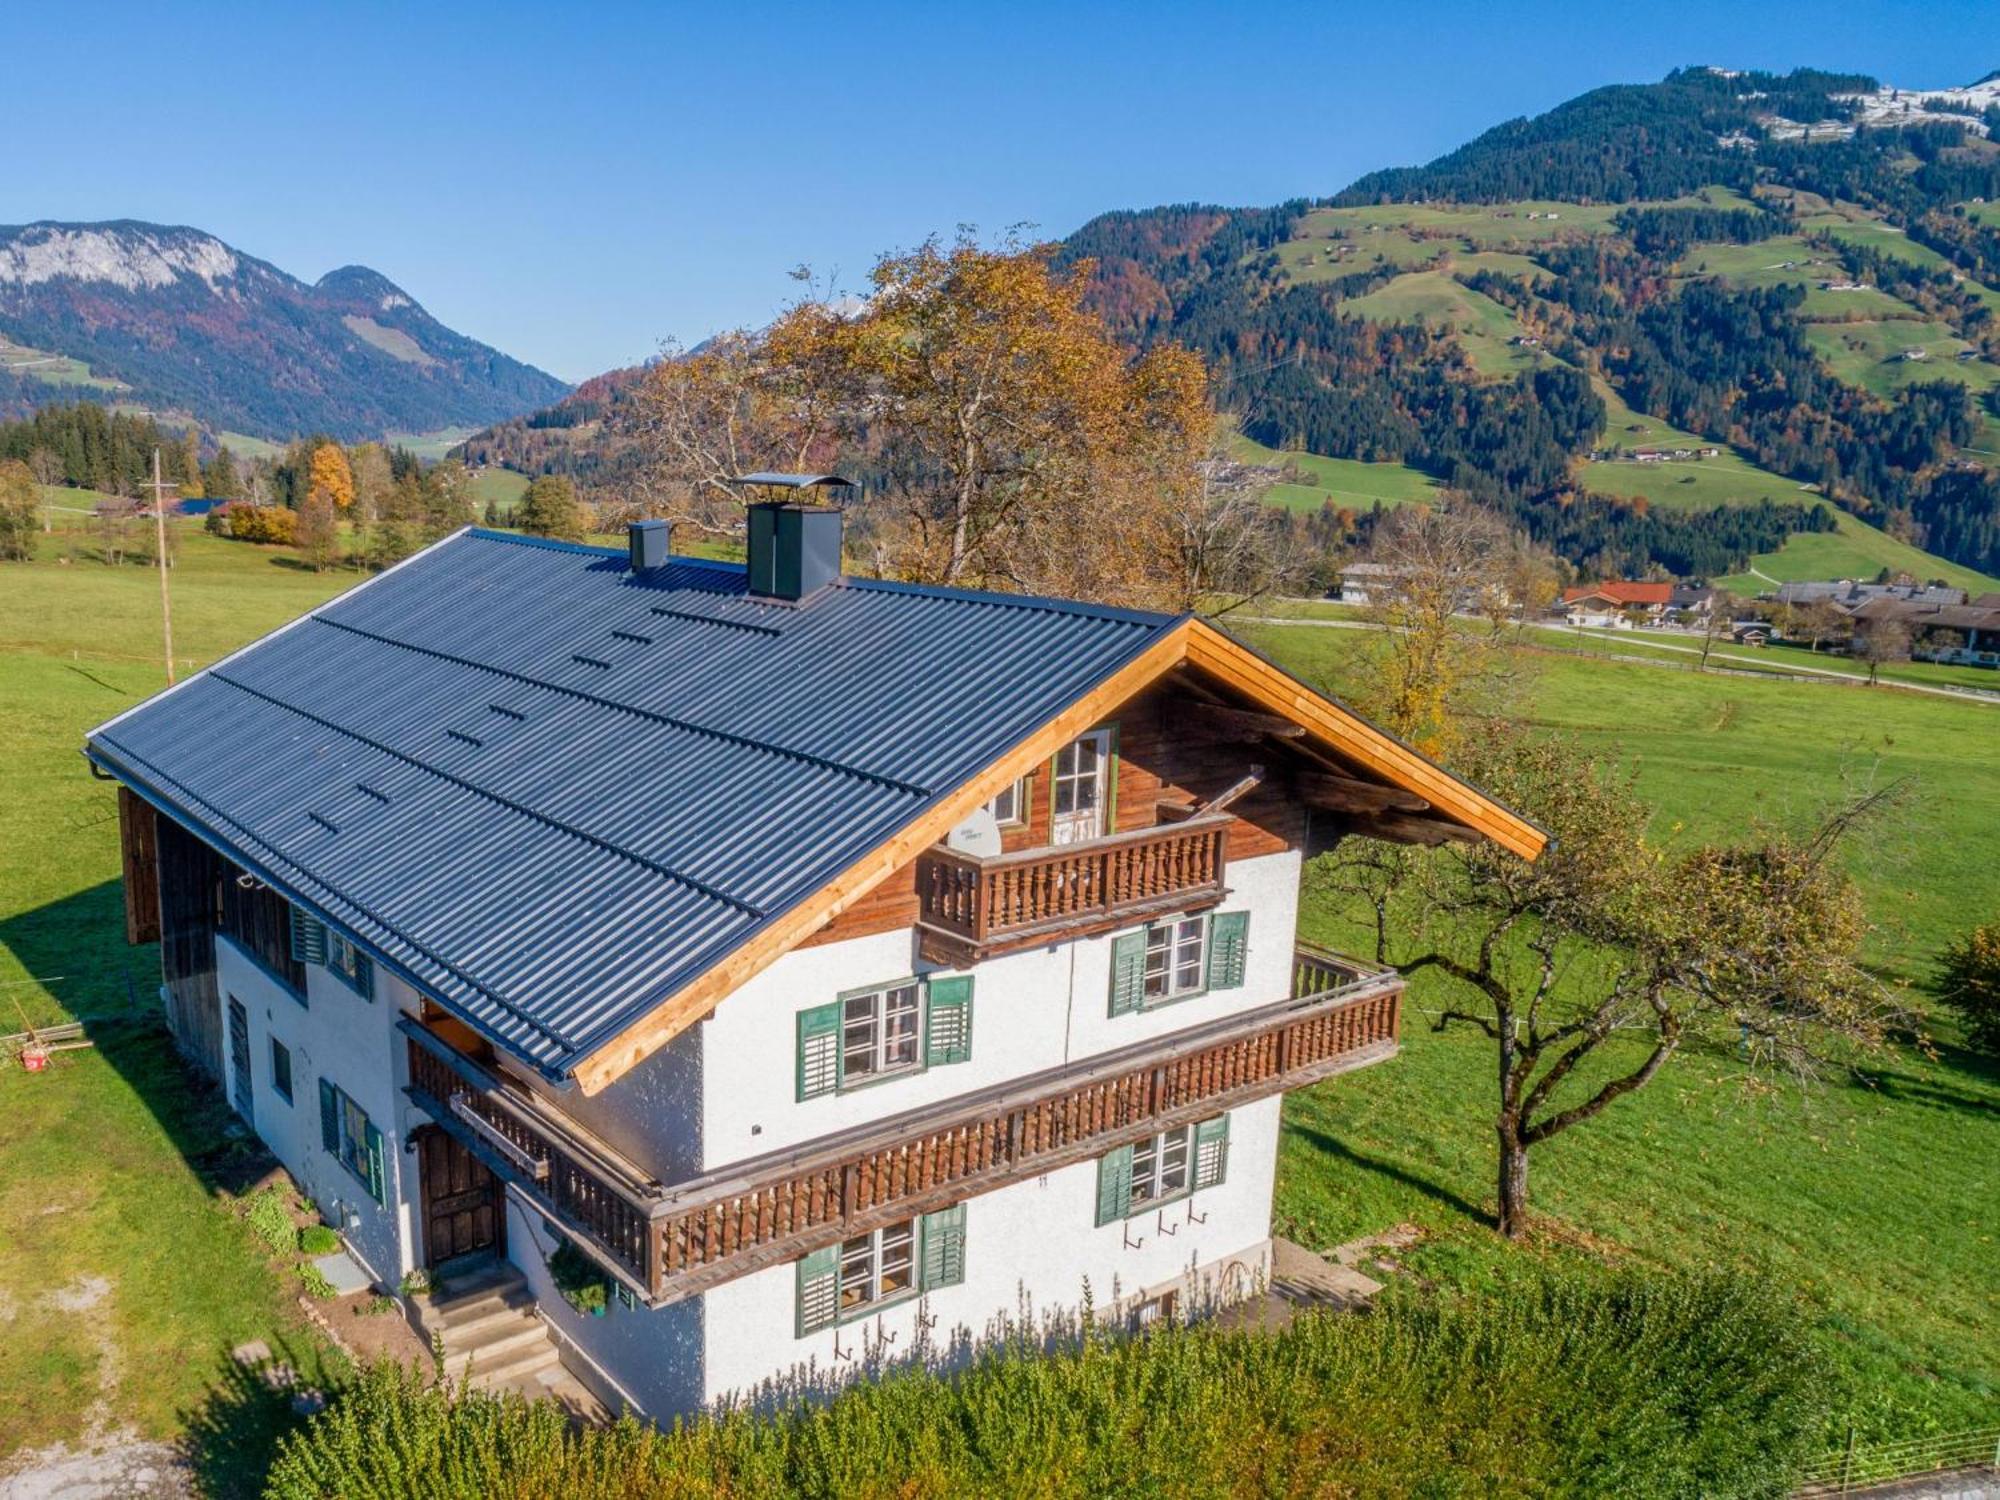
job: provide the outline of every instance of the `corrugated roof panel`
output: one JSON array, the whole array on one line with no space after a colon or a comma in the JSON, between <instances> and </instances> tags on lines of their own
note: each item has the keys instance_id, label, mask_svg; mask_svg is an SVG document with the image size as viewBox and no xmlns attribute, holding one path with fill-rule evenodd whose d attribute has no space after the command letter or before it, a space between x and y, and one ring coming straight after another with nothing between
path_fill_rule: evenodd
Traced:
<instances>
[{"instance_id":1,"label":"corrugated roof panel","mask_svg":"<svg viewBox=\"0 0 2000 1500\"><path fill-rule=\"evenodd\" d=\"M500 1046L557 1076L1075 701L1173 625L1171 618L1058 602L851 580L798 606L747 596L744 569L684 559L635 575L621 553L468 531L97 731L92 753L370 944Z\"/></svg>"}]
</instances>

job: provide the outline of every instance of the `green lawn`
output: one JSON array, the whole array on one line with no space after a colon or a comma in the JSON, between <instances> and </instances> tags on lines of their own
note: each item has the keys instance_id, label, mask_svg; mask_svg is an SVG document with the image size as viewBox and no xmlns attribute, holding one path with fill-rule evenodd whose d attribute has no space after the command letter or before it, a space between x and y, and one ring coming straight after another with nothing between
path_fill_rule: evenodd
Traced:
<instances>
[{"instance_id":1,"label":"green lawn","mask_svg":"<svg viewBox=\"0 0 2000 1500\"><path fill-rule=\"evenodd\" d=\"M0 565L0 754L8 768L9 795L0 809L0 1010L15 1024L76 1016L117 1018L93 1028L97 1049L63 1054L40 1076L0 1066L0 1393L0 1455L129 1427L145 1437L190 1437L200 1458L253 1486L256 1461L285 1419L281 1401L240 1389L226 1351L258 1337L315 1381L325 1355L296 1308L297 1284L281 1281L232 1209L228 1190L259 1169L261 1154L229 1139L214 1094L192 1088L157 1023L158 953L124 946L113 788L90 777L78 752L84 730L161 687L158 583L149 568L55 561L68 538L45 538L43 563ZM183 674L356 581L353 574L312 575L283 553L215 540L182 522L181 564L174 572L176 655Z\"/></svg>"},{"instance_id":2,"label":"green lawn","mask_svg":"<svg viewBox=\"0 0 2000 1500\"><path fill-rule=\"evenodd\" d=\"M1338 508L1371 509L1378 502L1393 505L1429 496L1439 488L1438 480L1404 464L1329 458L1300 451L1281 452L1239 436L1234 445L1237 456L1247 462L1281 467L1289 463L1315 478L1315 484L1281 482L1272 486L1266 497L1268 502L1296 510L1315 511L1330 499Z\"/></svg>"},{"instance_id":3,"label":"green lawn","mask_svg":"<svg viewBox=\"0 0 2000 1500\"><path fill-rule=\"evenodd\" d=\"M1801 492L1798 482L1762 470L1725 448L1716 458L1656 463L1610 460L1586 460L1578 470L1581 486L1589 493L1622 497L1643 496L1652 504L1666 509L1689 510L1753 503L1767 498L1775 502L1815 501L1817 496ZM1716 446L1703 439L1668 439L1668 443Z\"/></svg>"},{"instance_id":4,"label":"green lawn","mask_svg":"<svg viewBox=\"0 0 2000 1500\"><path fill-rule=\"evenodd\" d=\"M72 357L51 353L16 343L0 335L0 370L37 380L48 385L83 387L104 391L124 390L128 388L123 382L93 374L86 363Z\"/></svg>"},{"instance_id":5,"label":"green lawn","mask_svg":"<svg viewBox=\"0 0 2000 1500\"><path fill-rule=\"evenodd\" d=\"M1841 380L1863 387L1886 399L1908 384L1953 379L1980 393L2000 383L2000 367L1978 358L1960 359L1959 355L1974 348L1940 322L1899 319L1887 321L1815 322L1806 327L1807 338ZM1915 351L1917 358L1904 357Z\"/></svg>"},{"instance_id":6,"label":"green lawn","mask_svg":"<svg viewBox=\"0 0 2000 1500\"><path fill-rule=\"evenodd\" d=\"M1750 244L1702 243L1691 246L1676 267L1676 273L1685 278L1713 276L1739 289L1758 289L1795 283L1808 288L1799 314L1804 318L1923 318L1921 311L1872 286L1843 292L1821 290L1820 282L1844 282L1850 277L1832 252L1813 246L1802 235L1779 236Z\"/></svg>"},{"instance_id":7,"label":"green lawn","mask_svg":"<svg viewBox=\"0 0 2000 1500\"><path fill-rule=\"evenodd\" d=\"M1925 580L1938 579L1976 595L2000 589L2000 580L1942 559L1893 538L1845 511L1833 510L1837 530L1829 533L1796 533L1787 538L1782 550L1752 557L1749 572L1714 581L1720 586L1748 595L1768 590L1774 582L1845 578L1872 579L1883 568Z\"/></svg>"},{"instance_id":8,"label":"green lawn","mask_svg":"<svg viewBox=\"0 0 2000 1500\"><path fill-rule=\"evenodd\" d=\"M1513 345L1509 341L1523 331L1510 309L1459 282L1453 274L1440 270L1408 273L1365 295L1342 302L1342 311L1377 321L1408 321L1421 318L1434 326L1450 325L1456 329L1475 367L1484 375L1504 376L1553 361L1543 350Z\"/></svg>"},{"instance_id":9,"label":"green lawn","mask_svg":"<svg viewBox=\"0 0 2000 1500\"><path fill-rule=\"evenodd\" d=\"M453 427L422 433L391 432L382 439L386 446L403 447L425 460L434 461L442 459L451 448L466 440L478 429L470 427Z\"/></svg>"},{"instance_id":10,"label":"green lawn","mask_svg":"<svg viewBox=\"0 0 2000 1500\"><path fill-rule=\"evenodd\" d=\"M500 467L488 467L476 471L473 476L473 493L476 501L482 509L487 503L496 502L503 507L510 507L524 495L530 482L526 476Z\"/></svg>"},{"instance_id":11,"label":"green lawn","mask_svg":"<svg viewBox=\"0 0 2000 1500\"><path fill-rule=\"evenodd\" d=\"M1278 1190L1279 1230L1323 1246L1403 1220L1423 1226L1431 1238L1403 1259L1415 1276L1471 1287L1490 1286L1523 1258L1601 1257L1667 1265L1733 1266L1771 1275L1803 1292L1817 1335L1851 1381L1852 1407L1863 1436L1905 1436L1990 1423L2000 1390L2000 1341L1992 1336L2000 1292L2000 1231L1991 1212L2000 1178L2000 1072L1947 1046L1936 1062L1911 1051L1864 1080L1837 1080L1810 1092L1747 1093L1724 1057L1682 1055L1649 1088L1536 1152L1532 1185L1535 1208L1555 1221L1527 1248L1505 1247L1484 1226L1492 1201L1491 1045L1461 1030L1435 1035L1424 1022L1439 996L1421 982L1410 993L1401 1058L1287 1098ZM1730 837L1758 818L1805 817L1849 785L1914 776L1919 799L1853 866L1885 931L1877 953L1891 973L1920 974L1940 940L2000 908L2000 739L1991 707L1907 694L1648 670L1625 664L1543 655L1524 698L1531 721L1628 756L1662 837ZM1242 627L1258 645L1314 680L1353 689L1361 632L1289 627ZM1327 941L1353 939L1309 896L1303 930Z\"/></svg>"}]
</instances>

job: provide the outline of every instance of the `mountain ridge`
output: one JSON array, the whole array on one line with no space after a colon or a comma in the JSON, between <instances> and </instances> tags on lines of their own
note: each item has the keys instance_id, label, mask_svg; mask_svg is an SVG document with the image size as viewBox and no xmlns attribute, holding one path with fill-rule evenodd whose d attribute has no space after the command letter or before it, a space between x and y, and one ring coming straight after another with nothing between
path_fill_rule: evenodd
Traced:
<instances>
[{"instance_id":1,"label":"mountain ridge","mask_svg":"<svg viewBox=\"0 0 2000 1500\"><path fill-rule=\"evenodd\" d=\"M443 325L397 284L372 268L348 264L308 283L193 226L123 219L91 222L45 220L0 228L0 332L10 344L83 363L99 382L116 382L119 399L188 415L208 428L279 440L311 431L351 440L404 431L480 426L548 405L568 392L567 383ZM36 378L37 361L22 359L0 370L0 415L91 394L89 390Z\"/></svg>"}]
</instances>

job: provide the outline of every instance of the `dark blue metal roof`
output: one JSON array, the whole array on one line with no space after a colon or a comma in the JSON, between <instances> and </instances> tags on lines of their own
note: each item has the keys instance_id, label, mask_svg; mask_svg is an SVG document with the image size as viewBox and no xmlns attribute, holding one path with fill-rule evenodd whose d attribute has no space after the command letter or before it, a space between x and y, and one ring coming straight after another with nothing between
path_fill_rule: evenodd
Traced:
<instances>
[{"instance_id":1,"label":"dark blue metal roof","mask_svg":"<svg viewBox=\"0 0 2000 1500\"><path fill-rule=\"evenodd\" d=\"M338 923L508 1051L557 1077L1041 726L1174 626L1173 618L1058 601L850 579L801 605L749 596L743 567L684 559L635 575L622 552L471 531L455 536L93 732L91 756L232 852L244 864Z\"/></svg>"}]
</instances>

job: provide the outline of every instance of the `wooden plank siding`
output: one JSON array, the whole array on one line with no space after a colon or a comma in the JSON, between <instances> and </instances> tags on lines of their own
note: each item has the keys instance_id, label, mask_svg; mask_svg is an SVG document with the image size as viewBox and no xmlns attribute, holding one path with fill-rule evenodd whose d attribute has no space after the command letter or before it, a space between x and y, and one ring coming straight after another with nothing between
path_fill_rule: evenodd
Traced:
<instances>
[{"instance_id":1,"label":"wooden plank siding","mask_svg":"<svg viewBox=\"0 0 2000 1500\"><path fill-rule=\"evenodd\" d=\"M118 798L126 941L134 945L159 941L161 930L157 815L152 806L122 784L118 787Z\"/></svg>"},{"instance_id":2,"label":"wooden plank siding","mask_svg":"<svg viewBox=\"0 0 2000 1500\"><path fill-rule=\"evenodd\" d=\"M1234 861L1305 847L1307 812L1290 791L1273 757L1254 745L1217 737L1183 711L1187 690L1168 680L1143 690L1102 723L1116 729L1116 784L1111 831L1123 833L1156 827L1162 804L1194 805L1229 789L1252 765L1264 764L1272 775L1252 793L1232 805L1224 842L1225 860ZM918 862L914 857L863 899L829 921L799 946L810 946L912 927L919 919ZM1002 850L1008 854L1049 846L1052 763L1044 759L1029 775L1028 817L1024 825L1002 828Z\"/></svg>"}]
</instances>

